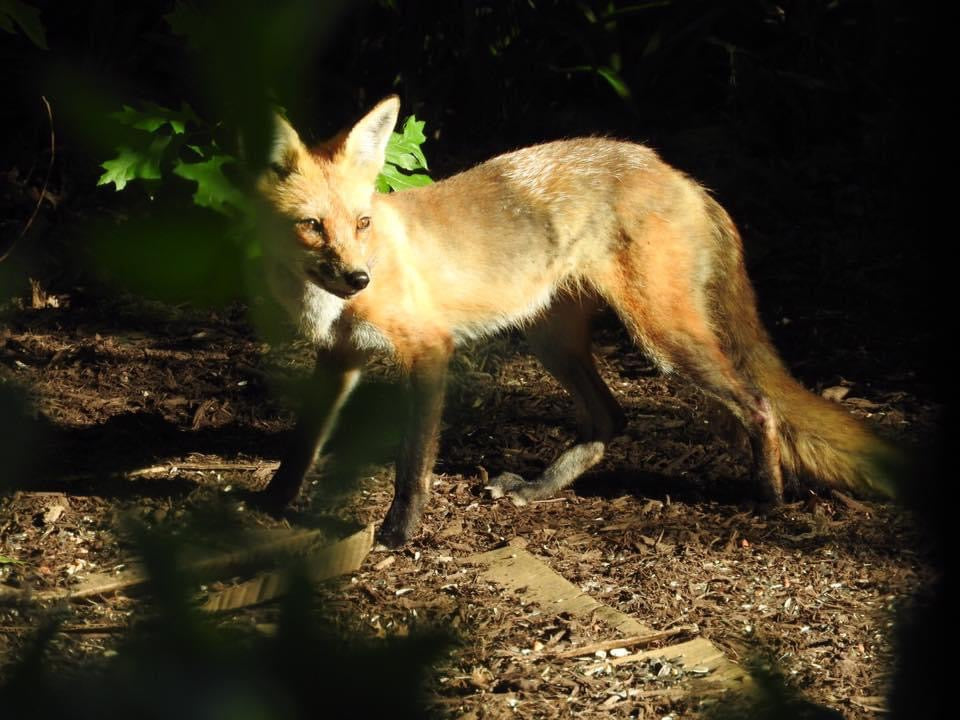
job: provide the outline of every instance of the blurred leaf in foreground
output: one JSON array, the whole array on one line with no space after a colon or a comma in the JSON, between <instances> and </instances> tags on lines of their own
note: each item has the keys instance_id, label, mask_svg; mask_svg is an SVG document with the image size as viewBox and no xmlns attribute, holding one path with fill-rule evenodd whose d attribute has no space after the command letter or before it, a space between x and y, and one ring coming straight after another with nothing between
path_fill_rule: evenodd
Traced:
<instances>
[{"instance_id":1,"label":"blurred leaf in foreground","mask_svg":"<svg viewBox=\"0 0 960 720\"><path fill-rule=\"evenodd\" d=\"M48 49L46 41L46 32L40 17L40 10L18 0L0 0L0 29L12 34L15 32L15 27L19 27L20 31L36 46L44 50Z\"/></svg>"}]
</instances>

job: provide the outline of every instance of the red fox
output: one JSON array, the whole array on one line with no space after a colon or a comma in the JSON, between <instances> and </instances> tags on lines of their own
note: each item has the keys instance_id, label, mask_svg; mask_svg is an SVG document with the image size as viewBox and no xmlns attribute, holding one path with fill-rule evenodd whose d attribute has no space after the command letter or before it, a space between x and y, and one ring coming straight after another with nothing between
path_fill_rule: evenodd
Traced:
<instances>
[{"instance_id":1,"label":"red fox","mask_svg":"<svg viewBox=\"0 0 960 720\"><path fill-rule=\"evenodd\" d=\"M504 154L435 184L391 194L376 194L374 187L400 107L396 96L383 99L353 127L317 147L307 149L289 123L279 118L271 165L258 180L258 188L281 221L280 236L269 238L269 274L277 295L318 347L317 372L337 380L306 404L281 465L260 498L267 507L282 508L294 498L371 353L389 350L404 368L412 390L409 420L396 465L395 495L380 532L381 542L394 547L405 543L416 530L430 489L448 360L458 341L522 327L536 356L574 398L579 438L533 482L508 472L492 480L488 488L494 497L508 497L518 505L553 495L602 459L606 444L625 427L625 415L598 372L592 356L588 317L598 302L610 304L635 341L664 372L681 372L726 405L746 428L753 454L752 473L773 502L783 500L784 483L803 476L860 492L893 496L888 466L896 454L842 408L805 390L786 370L759 319L738 233L726 211L698 184L641 145L596 137L550 142Z\"/></svg>"}]
</instances>

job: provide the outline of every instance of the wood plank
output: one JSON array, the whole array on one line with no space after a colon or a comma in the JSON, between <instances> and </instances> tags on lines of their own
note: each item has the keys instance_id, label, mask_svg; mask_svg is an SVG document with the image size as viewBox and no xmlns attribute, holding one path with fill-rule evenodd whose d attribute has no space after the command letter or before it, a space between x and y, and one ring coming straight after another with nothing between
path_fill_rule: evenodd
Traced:
<instances>
[{"instance_id":1,"label":"wood plank","mask_svg":"<svg viewBox=\"0 0 960 720\"><path fill-rule=\"evenodd\" d=\"M357 570L367 556L373 545L375 527L371 523L362 530L335 543L312 549L304 558L304 569L308 580L315 583ZM287 587L287 572L274 571L260 574L252 579L211 595L201 609L210 612L227 611L271 601L285 594Z\"/></svg>"},{"instance_id":2,"label":"wood plank","mask_svg":"<svg viewBox=\"0 0 960 720\"><path fill-rule=\"evenodd\" d=\"M522 592L524 598L537 603L543 610L553 613L569 613L574 616L599 618L619 636L634 636L655 633L654 629L633 617L600 602L581 590L526 550L516 545L507 546L465 558L462 563L483 567L479 577L509 590ZM605 661L610 664L617 665L660 657L682 665L685 669L702 668L707 674L701 678L691 678L688 685L690 694L715 693L719 688L741 692L748 689L752 682L745 670L727 658L719 648L705 638L698 638Z\"/></svg>"},{"instance_id":3,"label":"wood plank","mask_svg":"<svg viewBox=\"0 0 960 720\"><path fill-rule=\"evenodd\" d=\"M331 544L329 534L323 531L278 529L252 533L250 543L232 551L209 554L184 562L183 572L202 574L207 577L228 577L238 573L274 566L285 557L301 557L311 580L316 582L357 569L373 545L374 529L372 524L343 539ZM83 582L73 587L35 592L28 589L16 589L0 594L0 602L44 602L71 601L123 591L133 592L143 587L149 578L136 562L130 562L127 568L117 573L90 573ZM267 573L226 591L218 599L211 598L203 609L220 610L241 606L242 602L264 602L277 596L284 590L281 578L273 573Z\"/></svg>"},{"instance_id":4,"label":"wood plank","mask_svg":"<svg viewBox=\"0 0 960 720\"><path fill-rule=\"evenodd\" d=\"M617 610L601 603L575 586L527 551L519 547L508 545L489 552L471 556L464 561L470 564L483 565L487 568L480 577L513 590L523 590L526 598L536 602L544 609L558 614L564 612L577 616L594 615L623 635L641 635L653 632L652 628Z\"/></svg>"}]
</instances>

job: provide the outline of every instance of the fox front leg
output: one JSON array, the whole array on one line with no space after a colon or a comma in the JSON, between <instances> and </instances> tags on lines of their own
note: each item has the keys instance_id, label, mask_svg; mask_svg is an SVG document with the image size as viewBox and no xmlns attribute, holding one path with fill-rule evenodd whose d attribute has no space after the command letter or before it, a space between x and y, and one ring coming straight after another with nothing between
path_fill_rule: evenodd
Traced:
<instances>
[{"instance_id":1,"label":"fox front leg","mask_svg":"<svg viewBox=\"0 0 960 720\"><path fill-rule=\"evenodd\" d=\"M403 545L416 531L429 495L437 449L437 437L442 410L449 353L438 353L414 363L411 369L408 416L402 444L396 465L394 498L380 531L379 538L384 545L393 548Z\"/></svg>"},{"instance_id":2,"label":"fox front leg","mask_svg":"<svg viewBox=\"0 0 960 720\"><path fill-rule=\"evenodd\" d=\"M268 511L279 512L297 497L306 474L313 465L319 452L332 432L339 412L360 378L359 359L352 354L330 350L323 350L318 353L311 384L301 408L298 420L292 432L279 467L267 487L256 496L256 503Z\"/></svg>"}]
</instances>

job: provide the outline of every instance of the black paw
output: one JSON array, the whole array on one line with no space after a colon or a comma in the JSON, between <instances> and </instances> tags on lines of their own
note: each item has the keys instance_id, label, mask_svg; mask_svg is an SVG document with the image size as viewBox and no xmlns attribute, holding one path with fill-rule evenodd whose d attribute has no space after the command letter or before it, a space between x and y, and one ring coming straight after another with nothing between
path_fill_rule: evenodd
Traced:
<instances>
[{"instance_id":1,"label":"black paw","mask_svg":"<svg viewBox=\"0 0 960 720\"><path fill-rule=\"evenodd\" d=\"M377 536L378 541L389 548L398 548L407 543L414 534L419 526L422 509L409 502L395 500L387 514Z\"/></svg>"},{"instance_id":2,"label":"black paw","mask_svg":"<svg viewBox=\"0 0 960 720\"><path fill-rule=\"evenodd\" d=\"M386 523L380 529L377 535L377 542L390 549L396 549L402 547L409 539L408 533L402 528L392 526L388 527Z\"/></svg>"}]
</instances>

